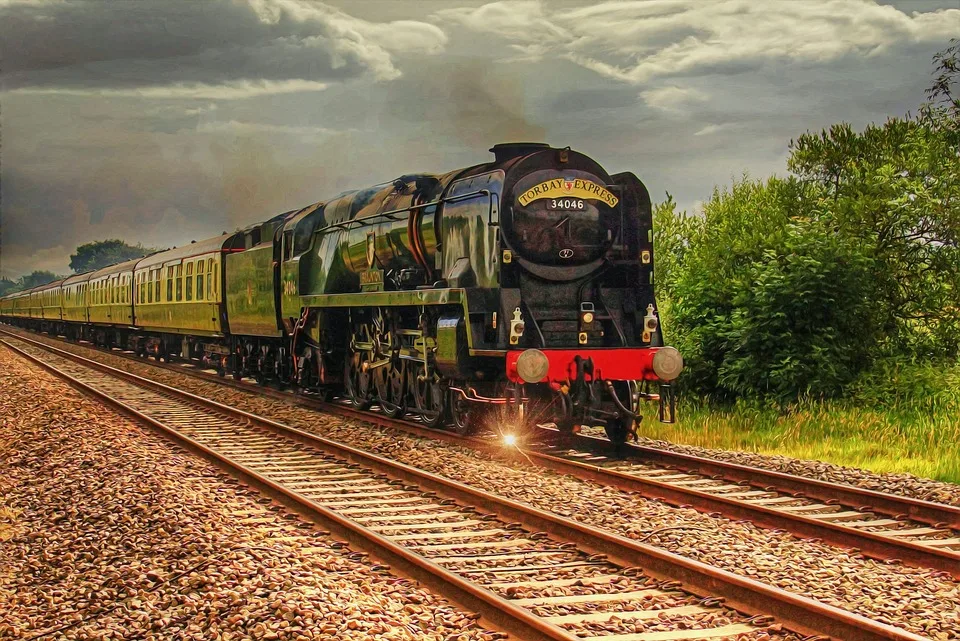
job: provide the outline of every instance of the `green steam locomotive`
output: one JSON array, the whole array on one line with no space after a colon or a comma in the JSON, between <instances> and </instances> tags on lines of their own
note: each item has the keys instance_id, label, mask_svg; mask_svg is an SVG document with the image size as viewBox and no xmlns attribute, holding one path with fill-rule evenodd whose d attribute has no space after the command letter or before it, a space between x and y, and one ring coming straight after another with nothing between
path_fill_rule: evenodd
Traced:
<instances>
[{"instance_id":1,"label":"green steam locomotive","mask_svg":"<svg viewBox=\"0 0 960 641\"><path fill-rule=\"evenodd\" d=\"M493 146L493 161L441 174L413 174L273 217L242 230L65 279L0 299L0 317L4 322L130 350L159 359L196 359L225 375L302 388L365 408L375 405L391 417L412 414L431 427L446 424L465 434L490 424L512 440L533 424L552 423L566 433L585 425L602 425L613 442L622 443L634 432L643 402L659 402L660 420L674 420L672 384L684 366L676 349L663 346L654 293L654 256L651 205L647 189L633 173L610 174L585 154L540 143L510 143Z\"/></svg>"}]
</instances>

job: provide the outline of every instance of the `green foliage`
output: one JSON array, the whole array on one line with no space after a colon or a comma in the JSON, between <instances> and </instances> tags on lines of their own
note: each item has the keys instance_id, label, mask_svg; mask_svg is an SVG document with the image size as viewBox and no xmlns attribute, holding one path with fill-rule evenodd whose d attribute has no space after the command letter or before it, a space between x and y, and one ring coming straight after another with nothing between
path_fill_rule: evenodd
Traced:
<instances>
[{"instance_id":1,"label":"green foliage","mask_svg":"<svg viewBox=\"0 0 960 641\"><path fill-rule=\"evenodd\" d=\"M78 246L75 254L71 254L70 268L76 273L82 273L99 269L114 264L142 257L156 250L147 248L139 244L135 245L130 245L119 239L108 239L108 240L92 242Z\"/></svg>"},{"instance_id":2,"label":"green foliage","mask_svg":"<svg viewBox=\"0 0 960 641\"><path fill-rule=\"evenodd\" d=\"M655 208L658 299L667 339L683 352L688 367L680 382L689 389L715 399L772 401L780 407L802 400L839 396L848 389L866 399L871 383L871 364L879 359L956 359L960 351L960 104L953 92L960 70L960 42L935 57L938 75L917 117L894 118L858 132L845 122L791 141L788 166L793 176L759 181L740 179L728 189L717 189L698 215L679 213L671 196Z\"/></svg>"},{"instance_id":3,"label":"green foliage","mask_svg":"<svg viewBox=\"0 0 960 641\"><path fill-rule=\"evenodd\" d=\"M868 302L871 289L871 261L861 253L855 244L816 221L791 222L771 239L762 256L746 269L734 295L729 325L722 334L723 359L717 372L719 385L733 394L746 397L760 395L785 403L802 396L820 398L834 395L847 383L853 380L869 361L870 350L876 339L877 329L872 307Z\"/></svg>"},{"instance_id":4,"label":"green foliage","mask_svg":"<svg viewBox=\"0 0 960 641\"><path fill-rule=\"evenodd\" d=\"M19 289L16 282L8 279L0 279L0 296L3 296L9 293L15 292Z\"/></svg>"},{"instance_id":5,"label":"green foliage","mask_svg":"<svg viewBox=\"0 0 960 641\"><path fill-rule=\"evenodd\" d=\"M856 243L836 234L826 221L802 217L802 205L807 200L806 187L795 180L772 179L762 182L745 179L735 182L730 191L716 191L700 216L679 216L671 206L658 207L658 284L669 301L666 325L672 341L683 351L688 365L686 386L721 397L768 397L784 403L803 395L828 396L855 377L866 362L865 345L875 338L874 321L867 300L871 292L871 263ZM666 275L661 269L664 253L668 253Z\"/></svg>"},{"instance_id":6,"label":"green foliage","mask_svg":"<svg viewBox=\"0 0 960 641\"><path fill-rule=\"evenodd\" d=\"M836 224L838 232L856 238L874 260L875 302L889 340L888 349L935 355L958 353L960 294L960 171L957 160L957 149L945 132L923 119L892 119L880 126L871 125L859 134L844 122L818 134L805 134L792 143L793 152L787 166L802 180L820 188L819 194L808 206L816 216L827 217Z\"/></svg>"},{"instance_id":7,"label":"green foliage","mask_svg":"<svg viewBox=\"0 0 960 641\"><path fill-rule=\"evenodd\" d=\"M956 362L922 361L914 357L893 356L880 359L868 370L863 373L846 391L850 400L859 406L879 408L889 411L922 411L930 415L956 416L960 411L960 366Z\"/></svg>"},{"instance_id":8,"label":"green foliage","mask_svg":"<svg viewBox=\"0 0 960 641\"><path fill-rule=\"evenodd\" d=\"M18 289L23 290L28 289L49 283L59 278L56 274L50 271L42 270L37 270L20 278L18 284Z\"/></svg>"}]
</instances>

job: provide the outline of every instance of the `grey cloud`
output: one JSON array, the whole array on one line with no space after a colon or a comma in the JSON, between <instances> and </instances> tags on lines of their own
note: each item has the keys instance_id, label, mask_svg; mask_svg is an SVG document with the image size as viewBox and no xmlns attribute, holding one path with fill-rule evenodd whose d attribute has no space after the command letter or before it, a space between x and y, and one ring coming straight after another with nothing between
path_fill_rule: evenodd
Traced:
<instances>
[{"instance_id":1,"label":"grey cloud","mask_svg":"<svg viewBox=\"0 0 960 641\"><path fill-rule=\"evenodd\" d=\"M255 92L264 82L341 80L368 73L382 80L399 76L392 55L399 52L437 53L445 46L446 36L437 26L408 20L383 24L357 19L331 6L304 0L175 0L159 3L152 0L75 0L68 2L16 2L0 4L0 54L4 61L6 89L49 87L72 89L174 87L173 97L188 97L191 90L204 99L212 96L202 88L222 84Z\"/></svg>"}]
</instances>

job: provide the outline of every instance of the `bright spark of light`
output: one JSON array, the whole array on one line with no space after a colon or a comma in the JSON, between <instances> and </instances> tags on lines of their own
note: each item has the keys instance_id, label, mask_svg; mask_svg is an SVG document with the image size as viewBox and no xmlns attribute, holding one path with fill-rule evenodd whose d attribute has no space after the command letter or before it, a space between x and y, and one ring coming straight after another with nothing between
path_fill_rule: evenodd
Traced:
<instances>
[{"instance_id":1,"label":"bright spark of light","mask_svg":"<svg viewBox=\"0 0 960 641\"><path fill-rule=\"evenodd\" d=\"M503 439L505 445L510 446L515 446L517 442L517 437L513 434L504 434Z\"/></svg>"}]
</instances>

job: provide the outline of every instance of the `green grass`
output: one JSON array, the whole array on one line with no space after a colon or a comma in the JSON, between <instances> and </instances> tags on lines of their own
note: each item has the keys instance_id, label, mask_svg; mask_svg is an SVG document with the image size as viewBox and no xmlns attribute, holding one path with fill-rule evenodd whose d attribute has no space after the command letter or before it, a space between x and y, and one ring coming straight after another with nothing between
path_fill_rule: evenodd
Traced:
<instances>
[{"instance_id":1,"label":"green grass","mask_svg":"<svg viewBox=\"0 0 960 641\"><path fill-rule=\"evenodd\" d=\"M960 412L951 398L920 401L887 396L886 407L872 408L850 401L808 403L783 411L770 407L744 404L720 408L692 401L681 402L678 408L678 422L672 425L659 423L654 415L647 416L641 426L640 435L678 443L730 450L739 450L817 460L884 473L906 472L920 476L960 484Z\"/></svg>"}]
</instances>

